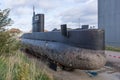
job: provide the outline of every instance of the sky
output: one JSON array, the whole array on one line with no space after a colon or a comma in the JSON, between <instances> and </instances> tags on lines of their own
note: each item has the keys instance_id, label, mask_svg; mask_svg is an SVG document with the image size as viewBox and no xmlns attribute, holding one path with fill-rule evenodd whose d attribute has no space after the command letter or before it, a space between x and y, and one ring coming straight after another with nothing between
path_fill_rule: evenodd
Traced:
<instances>
[{"instance_id":1,"label":"sky","mask_svg":"<svg viewBox=\"0 0 120 80\"><path fill-rule=\"evenodd\" d=\"M97 0L0 0L0 9L2 10L8 8L10 8L11 9L9 17L14 21L14 25L13 23L11 27L10 25L9 28L17 28L25 32L28 32L32 30L32 24L33 6L34 4L35 8L36 14L39 13L44 13L45 15L45 29L47 30L51 30L55 28L57 28L59 29L61 24L67 24L68 26L68 28L79 28L80 25L86 25L84 24L95 25L97 28Z\"/></svg>"}]
</instances>

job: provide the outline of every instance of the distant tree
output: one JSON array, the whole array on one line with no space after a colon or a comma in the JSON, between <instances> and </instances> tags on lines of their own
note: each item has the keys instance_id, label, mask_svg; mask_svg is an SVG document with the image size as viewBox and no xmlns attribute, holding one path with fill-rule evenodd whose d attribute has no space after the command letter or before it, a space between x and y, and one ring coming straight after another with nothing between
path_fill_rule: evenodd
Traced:
<instances>
[{"instance_id":1,"label":"distant tree","mask_svg":"<svg viewBox=\"0 0 120 80\"><path fill-rule=\"evenodd\" d=\"M17 50L19 45L16 44L18 44L15 39L14 39L12 35L11 36L9 31L6 31L5 27L8 26L9 26L13 23L12 19L8 17L10 12L10 9L3 9L5 10L0 10L0 55L7 53L5 54L9 55L7 54L13 51Z\"/></svg>"},{"instance_id":2,"label":"distant tree","mask_svg":"<svg viewBox=\"0 0 120 80\"><path fill-rule=\"evenodd\" d=\"M8 17L10 12L10 9L3 9L5 10L0 10L0 31L4 31L5 30L5 26L9 26L13 23L12 19Z\"/></svg>"}]
</instances>

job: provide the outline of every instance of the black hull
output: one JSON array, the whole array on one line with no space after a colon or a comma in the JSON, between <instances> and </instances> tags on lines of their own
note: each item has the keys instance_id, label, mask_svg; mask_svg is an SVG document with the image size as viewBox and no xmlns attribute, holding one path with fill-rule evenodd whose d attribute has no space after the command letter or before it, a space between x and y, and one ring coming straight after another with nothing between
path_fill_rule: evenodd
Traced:
<instances>
[{"instance_id":1,"label":"black hull","mask_svg":"<svg viewBox=\"0 0 120 80\"><path fill-rule=\"evenodd\" d=\"M36 53L37 53L38 56L41 55L49 57L50 59L63 65L63 66L75 69L87 70L91 70L98 69L104 66L106 62L106 60L105 55L103 50L92 50L80 48L74 47L64 44L56 42L52 42L44 41L35 40L23 39L22 41L26 46L30 46L28 47L26 47L30 50Z\"/></svg>"},{"instance_id":2,"label":"black hull","mask_svg":"<svg viewBox=\"0 0 120 80\"><path fill-rule=\"evenodd\" d=\"M24 34L22 37L22 43L27 46L28 49L38 54L39 55L47 56L47 57L56 62L63 65L63 66L75 69L88 70L92 70L99 69L105 65L106 61L106 59L104 51L104 31L102 30L80 30L78 31L69 31L69 36L67 37L61 35L60 32L48 32L44 33L40 32L38 33L34 33Z\"/></svg>"}]
</instances>

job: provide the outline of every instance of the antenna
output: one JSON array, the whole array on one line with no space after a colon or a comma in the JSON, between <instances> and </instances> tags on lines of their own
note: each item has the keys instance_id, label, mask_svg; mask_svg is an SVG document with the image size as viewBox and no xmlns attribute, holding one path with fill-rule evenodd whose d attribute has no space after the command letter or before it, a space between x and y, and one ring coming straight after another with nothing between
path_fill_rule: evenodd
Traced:
<instances>
[{"instance_id":1,"label":"antenna","mask_svg":"<svg viewBox=\"0 0 120 80\"><path fill-rule=\"evenodd\" d=\"M33 16L35 16L35 8L33 4Z\"/></svg>"},{"instance_id":2,"label":"antenna","mask_svg":"<svg viewBox=\"0 0 120 80\"><path fill-rule=\"evenodd\" d=\"M79 29L81 26L81 22L80 18L78 18L79 20Z\"/></svg>"}]
</instances>

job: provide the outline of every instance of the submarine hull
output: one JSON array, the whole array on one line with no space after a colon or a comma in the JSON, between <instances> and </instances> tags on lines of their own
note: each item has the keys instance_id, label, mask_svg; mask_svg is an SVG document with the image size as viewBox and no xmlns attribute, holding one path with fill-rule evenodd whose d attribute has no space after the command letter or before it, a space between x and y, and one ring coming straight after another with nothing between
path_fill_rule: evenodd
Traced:
<instances>
[{"instance_id":1,"label":"submarine hull","mask_svg":"<svg viewBox=\"0 0 120 80\"><path fill-rule=\"evenodd\" d=\"M28 49L38 54L37 55L37 56L41 55L46 56L52 60L60 64L61 64L66 67L74 69L89 70L93 70L98 69L104 66L106 62L105 53L104 55L104 50L95 50L80 48L72 46L58 42L43 41L37 40L26 39L22 39L22 43L27 46Z\"/></svg>"},{"instance_id":2,"label":"submarine hull","mask_svg":"<svg viewBox=\"0 0 120 80\"><path fill-rule=\"evenodd\" d=\"M22 36L22 42L26 47L28 49L31 51L35 52L35 53L38 57L39 55L46 56L53 61L54 61L66 67L74 69L89 70L93 70L102 68L105 64L106 63L106 59L104 51L105 46L104 41L105 43L104 34L104 30L98 29L85 29L81 30L74 30L68 31L67 36L62 34L61 31L49 32L39 32L27 33Z\"/></svg>"}]
</instances>

